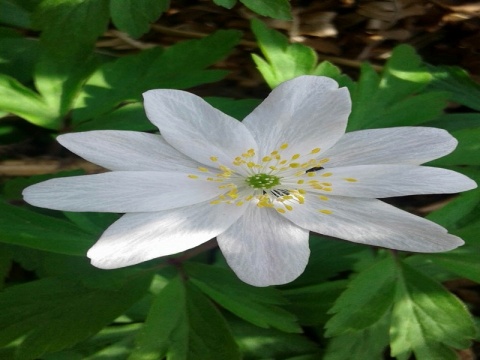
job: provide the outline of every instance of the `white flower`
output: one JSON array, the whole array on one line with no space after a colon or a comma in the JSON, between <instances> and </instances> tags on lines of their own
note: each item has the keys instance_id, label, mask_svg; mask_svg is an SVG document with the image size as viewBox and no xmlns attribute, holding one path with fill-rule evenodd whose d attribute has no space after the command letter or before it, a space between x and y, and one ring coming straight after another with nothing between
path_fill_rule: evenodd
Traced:
<instances>
[{"instance_id":1,"label":"white flower","mask_svg":"<svg viewBox=\"0 0 480 360\"><path fill-rule=\"evenodd\" d=\"M193 94L175 90L151 90L144 94L148 118L160 129L161 135L124 131L93 131L59 136L58 140L62 145L86 159L113 171L101 174L53 179L27 188L24 192L25 201L36 206L68 211L118 212L126 214L108 228L88 253L94 266L107 269L117 268L184 251L199 245L215 237L228 263L242 280L257 287L290 282L303 272L309 257L309 231L360 243L407 251L428 252L446 251L461 245L463 241L436 224L393 207L375 198L417 194L454 193L475 188L476 184L467 177L452 171L418 165L451 153L457 141L444 130L421 127L406 127L360 131L344 134L351 105L348 91L329 78L313 76L303 76L279 85L242 123L222 113Z\"/></svg>"}]
</instances>

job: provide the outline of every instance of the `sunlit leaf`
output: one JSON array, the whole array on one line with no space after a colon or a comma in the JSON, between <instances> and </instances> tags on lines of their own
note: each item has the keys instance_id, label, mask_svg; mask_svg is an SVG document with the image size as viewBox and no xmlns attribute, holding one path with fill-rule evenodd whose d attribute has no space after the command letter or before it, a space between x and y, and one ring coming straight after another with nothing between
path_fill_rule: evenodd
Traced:
<instances>
[{"instance_id":1,"label":"sunlit leaf","mask_svg":"<svg viewBox=\"0 0 480 360\"><path fill-rule=\"evenodd\" d=\"M237 43L240 37L240 32L232 30L226 30L217 32L203 39L186 41L177 44L165 50L158 48L143 51L138 54L123 57L111 63L106 64L99 69L89 80L73 114L74 122L81 122L111 111L124 101L129 102L140 101L142 93L147 90L158 88L167 88L182 89L219 80L226 75L226 71L204 69L226 56Z\"/></svg>"},{"instance_id":2,"label":"sunlit leaf","mask_svg":"<svg viewBox=\"0 0 480 360\"><path fill-rule=\"evenodd\" d=\"M313 74L317 63L317 56L313 49L301 44L290 44L285 36L278 32L269 28L260 20L253 19L251 23L252 30L255 35L261 51L265 57L264 59L254 54L253 59L268 85L272 88L285 81L301 75Z\"/></svg>"}]
</instances>

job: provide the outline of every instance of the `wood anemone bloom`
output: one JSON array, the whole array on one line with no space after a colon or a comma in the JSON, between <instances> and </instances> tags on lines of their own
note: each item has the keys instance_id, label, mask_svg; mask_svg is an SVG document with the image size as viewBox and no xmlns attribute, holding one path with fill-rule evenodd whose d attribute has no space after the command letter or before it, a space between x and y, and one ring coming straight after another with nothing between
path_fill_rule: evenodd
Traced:
<instances>
[{"instance_id":1,"label":"wood anemone bloom","mask_svg":"<svg viewBox=\"0 0 480 360\"><path fill-rule=\"evenodd\" d=\"M464 242L437 224L398 209L377 199L404 195L460 192L477 187L471 179L453 171L419 165L450 153L456 147L457 141L444 130L422 127L405 127L357 131L345 134L351 103L348 91L329 78L314 76L302 76L279 85L249 116L240 122L220 112L195 95L179 90L152 90L144 93L146 113L162 135L125 131L94 131L62 135L57 138L61 144L78 155L112 171L101 174L53 179L27 188L24 192L25 200L32 205L68 211L118 212L126 214L108 228L88 253L94 266L106 269L123 267L193 248L215 237L228 263L240 279L257 287L288 283L303 273L309 257L309 231L364 244L414 252L440 252L458 247Z\"/></svg>"}]
</instances>

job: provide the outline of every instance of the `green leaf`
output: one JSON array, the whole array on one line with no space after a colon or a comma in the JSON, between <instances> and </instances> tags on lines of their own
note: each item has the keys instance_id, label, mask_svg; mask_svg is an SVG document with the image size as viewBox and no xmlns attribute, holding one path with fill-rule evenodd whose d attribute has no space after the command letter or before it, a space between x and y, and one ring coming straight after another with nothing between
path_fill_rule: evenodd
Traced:
<instances>
[{"instance_id":1,"label":"green leaf","mask_svg":"<svg viewBox=\"0 0 480 360\"><path fill-rule=\"evenodd\" d=\"M15 114L16 115L23 118L36 125L52 129L57 128L58 124L56 115L43 100L40 95L24 86L15 79L8 76L0 74L0 110Z\"/></svg>"},{"instance_id":2,"label":"green leaf","mask_svg":"<svg viewBox=\"0 0 480 360\"><path fill-rule=\"evenodd\" d=\"M223 307L239 317L260 327L266 328L273 327L286 332L301 332L301 330L296 322L296 317L278 306L287 304L279 291L273 288L259 288L250 286L244 283L237 278L232 271L214 266L210 266L198 263L187 263L185 268L191 279L192 283L196 285L199 289Z\"/></svg>"},{"instance_id":3,"label":"green leaf","mask_svg":"<svg viewBox=\"0 0 480 360\"><path fill-rule=\"evenodd\" d=\"M100 115L92 119L74 124L75 131L106 130L119 130L142 131L158 131L158 128L149 121L145 114L145 111L142 103L138 102L134 102L121 107L111 112Z\"/></svg>"},{"instance_id":4,"label":"green leaf","mask_svg":"<svg viewBox=\"0 0 480 360\"><path fill-rule=\"evenodd\" d=\"M30 13L27 9L22 6L23 1L15 0L0 0L0 23L22 28L30 28Z\"/></svg>"},{"instance_id":5,"label":"green leaf","mask_svg":"<svg viewBox=\"0 0 480 360\"><path fill-rule=\"evenodd\" d=\"M213 2L217 5L224 7L228 9L230 9L234 7L237 1L238 0L213 0Z\"/></svg>"},{"instance_id":6,"label":"green leaf","mask_svg":"<svg viewBox=\"0 0 480 360\"><path fill-rule=\"evenodd\" d=\"M346 291L339 297L330 311L334 316L330 319L326 325L326 336L336 336L365 329L371 326L385 316L392 305L395 294L395 269L390 258L378 262L372 266L361 272L354 278L350 282Z\"/></svg>"},{"instance_id":7,"label":"green leaf","mask_svg":"<svg viewBox=\"0 0 480 360\"><path fill-rule=\"evenodd\" d=\"M292 20L290 4L288 0L240 0L241 4L242 3L251 10L258 14L276 19L285 20Z\"/></svg>"},{"instance_id":8,"label":"green leaf","mask_svg":"<svg viewBox=\"0 0 480 360\"><path fill-rule=\"evenodd\" d=\"M73 114L75 123L81 122L111 111L124 101L133 102L141 100L141 95L144 91L157 88L170 88L181 89L216 81L224 77L225 71L204 69L226 56L233 46L237 44L240 38L240 32L231 30L217 32L203 39L181 42L165 50L158 48L143 51L138 54L123 57L114 62L106 64L95 73L86 84L84 91L78 102L77 107Z\"/></svg>"},{"instance_id":9,"label":"green leaf","mask_svg":"<svg viewBox=\"0 0 480 360\"><path fill-rule=\"evenodd\" d=\"M389 316L385 316L374 324L364 330L352 332L333 338L329 342L323 360L381 360L385 359L384 352L389 343L388 329L389 325Z\"/></svg>"},{"instance_id":10,"label":"green leaf","mask_svg":"<svg viewBox=\"0 0 480 360\"><path fill-rule=\"evenodd\" d=\"M480 189L475 189L466 193L462 193L443 207L431 213L427 217L428 219L445 227L451 230L457 229L466 225L469 218L478 219L479 215L480 199ZM469 216L472 212L474 216ZM474 213L476 210L477 214Z\"/></svg>"},{"instance_id":11,"label":"green leaf","mask_svg":"<svg viewBox=\"0 0 480 360\"><path fill-rule=\"evenodd\" d=\"M326 323L329 317L328 311L333 305L335 301L345 289L347 284L347 280L336 280L314 285L286 290L282 292L290 302L284 307L289 311L297 316L301 325L306 326L322 325Z\"/></svg>"},{"instance_id":12,"label":"green leaf","mask_svg":"<svg viewBox=\"0 0 480 360\"><path fill-rule=\"evenodd\" d=\"M84 255L87 249L93 244L94 238L92 235L81 230L70 222L49 216L40 214L26 209L4 203L0 201L0 227L2 231L0 242L29 247L36 249L64 254L77 255Z\"/></svg>"},{"instance_id":13,"label":"green leaf","mask_svg":"<svg viewBox=\"0 0 480 360\"><path fill-rule=\"evenodd\" d=\"M226 322L212 303L190 284L184 284L180 278L176 277L170 281L157 296L152 305L151 310L144 325L138 334L136 348L128 359L135 360L152 360L161 359L165 357L170 360L193 359L197 360L224 359L240 359L240 355Z\"/></svg>"},{"instance_id":14,"label":"green leaf","mask_svg":"<svg viewBox=\"0 0 480 360\"><path fill-rule=\"evenodd\" d=\"M85 54L90 52L98 36L106 31L109 18L108 6L109 0L45 0L40 2L33 16L35 26L42 30L41 40L49 51L60 56L67 54L70 56L81 59Z\"/></svg>"},{"instance_id":15,"label":"green leaf","mask_svg":"<svg viewBox=\"0 0 480 360\"><path fill-rule=\"evenodd\" d=\"M158 128L150 122L146 116L142 103L132 103L121 107L109 113L97 117L88 121L82 122L74 127L75 131L82 131L108 129L139 131L158 131ZM256 99L246 99L236 100L228 98L216 97L211 97L204 99L214 107L235 118L241 120L249 114L261 101Z\"/></svg>"},{"instance_id":16,"label":"green leaf","mask_svg":"<svg viewBox=\"0 0 480 360\"><path fill-rule=\"evenodd\" d=\"M478 156L480 148L480 143L478 140L480 137L480 127L472 128L453 131L451 133L458 141L458 145L454 152L446 156L436 160L430 163L436 166L463 165L480 165L480 156Z\"/></svg>"},{"instance_id":17,"label":"green leaf","mask_svg":"<svg viewBox=\"0 0 480 360\"><path fill-rule=\"evenodd\" d=\"M463 129L470 128L480 127L480 113L450 113L446 114L443 114L436 118L436 120L423 124L426 126L433 127L442 128L450 132Z\"/></svg>"},{"instance_id":18,"label":"green leaf","mask_svg":"<svg viewBox=\"0 0 480 360\"><path fill-rule=\"evenodd\" d=\"M355 83L348 75L342 74L340 69L338 67L327 61L322 61L315 69L312 75L324 76L329 77L337 81L340 87L345 86L350 89L354 89Z\"/></svg>"},{"instance_id":19,"label":"green leaf","mask_svg":"<svg viewBox=\"0 0 480 360\"><path fill-rule=\"evenodd\" d=\"M19 82L26 83L31 81L34 65L38 59L40 48L38 41L22 37L15 31L9 31L4 29L0 29L0 47L1 51L0 56L0 73L16 78Z\"/></svg>"},{"instance_id":20,"label":"green leaf","mask_svg":"<svg viewBox=\"0 0 480 360\"><path fill-rule=\"evenodd\" d=\"M392 319L390 331L391 345L391 355L401 360L409 359L412 350L417 360L444 359L457 359L456 353L450 348L462 349L468 347L471 339L475 336L475 328L471 317L464 305L453 295L436 282L410 267L404 263L397 262L397 289L395 297L395 302L392 312Z\"/></svg>"},{"instance_id":21,"label":"green leaf","mask_svg":"<svg viewBox=\"0 0 480 360\"><path fill-rule=\"evenodd\" d=\"M158 19L162 13L169 9L170 0L114 0L110 2L110 11L113 23L118 29L128 33L135 38L139 37L148 31L151 23Z\"/></svg>"},{"instance_id":22,"label":"green leaf","mask_svg":"<svg viewBox=\"0 0 480 360\"><path fill-rule=\"evenodd\" d=\"M237 100L229 98L219 97L207 97L203 99L214 107L238 120L242 120L254 110L262 101L258 99L243 99Z\"/></svg>"},{"instance_id":23,"label":"green leaf","mask_svg":"<svg viewBox=\"0 0 480 360\"><path fill-rule=\"evenodd\" d=\"M446 105L448 94L444 92L437 92L422 93L431 80L431 76L424 67L419 56L415 52L413 48L407 45L400 45L393 50L391 58L387 62L381 74L377 74L371 66L366 63L362 65L360 79L355 87L350 87L352 99L352 112L349 118L348 131L351 131L368 128L413 125L421 124L434 119L439 116Z\"/></svg>"},{"instance_id":24,"label":"green leaf","mask_svg":"<svg viewBox=\"0 0 480 360\"><path fill-rule=\"evenodd\" d=\"M351 271L353 266L356 261L355 256L366 249L360 245L350 242L328 238L318 235L310 234L310 257L309 262L303 274L293 282L285 286L295 288L312 285L316 285L320 282L336 276L342 272Z\"/></svg>"},{"instance_id":25,"label":"green leaf","mask_svg":"<svg viewBox=\"0 0 480 360\"><path fill-rule=\"evenodd\" d=\"M16 80L5 75L0 75L0 109L17 115L36 125L49 129L58 129L62 127L65 115L70 111L73 102L86 78L96 67L96 60L88 55L83 57L82 61L78 63L75 59L67 58L56 59L50 54L44 53L36 64L33 76L36 87L39 93L34 92L21 84Z\"/></svg>"},{"instance_id":26,"label":"green leaf","mask_svg":"<svg viewBox=\"0 0 480 360\"><path fill-rule=\"evenodd\" d=\"M122 287L116 290L94 289L85 286L80 283L51 278L34 281L26 284L10 287L0 294L0 306L3 310L0 314L0 346L5 345L18 338L22 337L21 344L18 350L18 358L32 359L40 356L45 353L58 351L74 344L98 332L126 310L144 294L150 282L150 277L138 277L124 282Z\"/></svg>"},{"instance_id":27,"label":"green leaf","mask_svg":"<svg viewBox=\"0 0 480 360\"><path fill-rule=\"evenodd\" d=\"M478 258L478 253L480 249L477 247L463 247L450 252L439 254L433 254L429 256L425 256L436 264L464 278L480 283L480 262ZM477 227L476 231L480 231L480 227Z\"/></svg>"},{"instance_id":28,"label":"green leaf","mask_svg":"<svg viewBox=\"0 0 480 360\"><path fill-rule=\"evenodd\" d=\"M294 356L301 356L307 354L317 354L313 359L321 359L319 351L318 345L303 334L285 333L278 330L261 328L235 318L227 318L232 330L235 338L241 350L244 359L289 359Z\"/></svg>"},{"instance_id":29,"label":"green leaf","mask_svg":"<svg viewBox=\"0 0 480 360\"><path fill-rule=\"evenodd\" d=\"M429 65L428 68L430 72L433 76L433 80L430 85L430 88L443 91L448 91L450 95L449 99L475 110L480 111L480 105L478 100L480 97L480 85L473 80L465 70L459 67L449 66L433 66Z\"/></svg>"},{"instance_id":30,"label":"green leaf","mask_svg":"<svg viewBox=\"0 0 480 360\"><path fill-rule=\"evenodd\" d=\"M303 75L314 74L317 63L317 57L315 51L311 48L301 44L289 44L288 39L280 33L267 27L264 23L254 18L251 23L252 30L254 33L260 48L266 60L256 55L252 55L254 61L268 85L272 88L287 80Z\"/></svg>"},{"instance_id":31,"label":"green leaf","mask_svg":"<svg viewBox=\"0 0 480 360\"><path fill-rule=\"evenodd\" d=\"M45 54L40 59L36 66L34 74L35 85L43 100L54 115L56 120L55 128L58 129L62 127L64 119L71 109L74 101L81 89L88 76L94 71L98 64L96 58L88 54L84 55L81 61L69 57L65 57L58 59L51 56L51 54Z\"/></svg>"},{"instance_id":32,"label":"green leaf","mask_svg":"<svg viewBox=\"0 0 480 360\"><path fill-rule=\"evenodd\" d=\"M10 247L4 244L0 244L0 290L4 288L5 283L4 283L6 278L9 274L12 264L12 253Z\"/></svg>"}]
</instances>

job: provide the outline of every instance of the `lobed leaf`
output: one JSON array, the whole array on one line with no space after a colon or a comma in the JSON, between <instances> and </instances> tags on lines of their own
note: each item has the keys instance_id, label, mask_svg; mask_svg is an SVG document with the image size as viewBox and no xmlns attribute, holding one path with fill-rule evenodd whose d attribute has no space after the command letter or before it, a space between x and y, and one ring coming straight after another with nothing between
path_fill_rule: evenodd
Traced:
<instances>
[{"instance_id":1,"label":"lobed leaf","mask_svg":"<svg viewBox=\"0 0 480 360\"><path fill-rule=\"evenodd\" d=\"M348 333L331 339L328 344L323 360L383 360L385 350L389 343L388 331L389 321L389 316L385 316L376 323L362 330Z\"/></svg>"},{"instance_id":2,"label":"lobed leaf","mask_svg":"<svg viewBox=\"0 0 480 360\"><path fill-rule=\"evenodd\" d=\"M463 349L469 346L471 340L475 335L475 328L470 315L464 305L453 295L436 282L410 267L404 263L398 263L397 270L397 287L390 331L391 345L391 355L401 360L407 360L412 351L418 360L426 360L439 358L444 359L456 359L456 355L451 348Z\"/></svg>"},{"instance_id":3,"label":"lobed leaf","mask_svg":"<svg viewBox=\"0 0 480 360\"><path fill-rule=\"evenodd\" d=\"M326 336L336 336L369 328L387 314L392 305L395 294L395 267L391 260L388 258L378 262L357 274L350 282L347 288L336 301L334 306L328 312L335 315L326 323Z\"/></svg>"}]
</instances>

